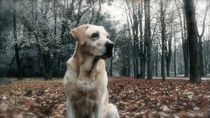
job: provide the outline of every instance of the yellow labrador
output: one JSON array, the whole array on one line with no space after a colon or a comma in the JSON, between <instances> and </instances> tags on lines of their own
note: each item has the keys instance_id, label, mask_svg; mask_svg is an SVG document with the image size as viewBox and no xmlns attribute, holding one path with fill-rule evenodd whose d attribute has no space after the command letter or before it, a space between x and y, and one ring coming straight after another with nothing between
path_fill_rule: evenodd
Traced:
<instances>
[{"instance_id":1,"label":"yellow labrador","mask_svg":"<svg viewBox=\"0 0 210 118\"><path fill-rule=\"evenodd\" d=\"M73 29L70 33L77 41L74 53L71 58L67 62L67 70L64 79L64 86L65 92L67 99L67 117L70 118L119 118L118 111L114 105L108 102L108 92L107 88L108 80L107 73L105 69L105 63L104 59L112 56L113 41L109 40L109 36L104 28L105 27L87 24L86 25L82 25Z\"/></svg>"}]
</instances>

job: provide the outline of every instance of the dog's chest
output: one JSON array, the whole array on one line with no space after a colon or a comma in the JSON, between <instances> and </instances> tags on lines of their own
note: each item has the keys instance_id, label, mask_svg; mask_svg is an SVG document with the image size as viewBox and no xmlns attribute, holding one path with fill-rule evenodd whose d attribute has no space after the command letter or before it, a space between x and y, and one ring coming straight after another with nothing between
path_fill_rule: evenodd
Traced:
<instances>
[{"instance_id":1,"label":"dog's chest","mask_svg":"<svg viewBox=\"0 0 210 118\"><path fill-rule=\"evenodd\" d=\"M68 86L65 87L67 87L67 91L69 96L72 101L83 103L84 101L84 103L91 102L95 101L98 97L99 95L99 90L98 85L100 84L96 82L98 81L88 80L76 80L78 81L70 82L69 82Z\"/></svg>"},{"instance_id":2,"label":"dog's chest","mask_svg":"<svg viewBox=\"0 0 210 118\"><path fill-rule=\"evenodd\" d=\"M72 101L76 110L82 117L88 115L90 115L92 113L99 102L99 95L100 93L97 87L98 86L96 82L95 81L87 80L77 80L76 82L70 83L68 87L71 90L67 90L68 92L68 100L69 98L71 102Z\"/></svg>"},{"instance_id":3,"label":"dog's chest","mask_svg":"<svg viewBox=\"0 0 210 118\"><path fill-rule=\"evenodd\" d=\"M96 82L93 80L77 80L75 83L78 88L81 92L86 93L93 91L96 89Z\"/></svg>"}]
</instances>

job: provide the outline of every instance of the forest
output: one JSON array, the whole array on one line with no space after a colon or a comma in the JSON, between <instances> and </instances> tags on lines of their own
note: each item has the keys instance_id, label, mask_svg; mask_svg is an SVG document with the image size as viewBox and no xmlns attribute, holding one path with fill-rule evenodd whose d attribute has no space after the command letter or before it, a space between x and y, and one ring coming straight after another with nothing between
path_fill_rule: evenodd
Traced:
<instances>
[{"instance_id":1,"label":"forest","mask_svg":"<svg viewBox=\"0 0 210 118\"><path fill-rule=\"evenodd\" d=\"M162 77L179 76L189 77L190 73L190 51L191 47L195 48L199 48L199 56L200 60L199 64L200 76L203 77L210 73L210 64L209 29L209 2L204 0L195 2L195 10L196 31L195 31L197 39L195 46L191 46L187 39L187 19L184 10L184 3L180 0L170 0L148 1L136 0L138 1L126 0L118 3L123 5L121 12L125 15L119 19L124 21L113 20L111 15L113 11L108 11L109 7L119 2L100 0L90 0L86 1L82 0L34 0L23 1L17 0L1 0L0 14L1 14L0 22L1 28L0 63L0 75L3 77L44 77L47 79L54 77L63 77L66 67L66 62L73 52L75 41L69 36L69 30L81 24L92 24L103 25L108 31L115 44L114 55L108 62L107 70L109 75L118 76L128 76L142 78Z\"/></svg>"},{"instance_id":2,"label":"forest","mask_svg":"<svg viewBox=\"0 0 210 118\"><path fill-rule=\"evenodd\" d=\"M110 36L110 40L114 42L113 56L106 60L106 67L107 73L110 78L108 88L110 92L110 101L117 105L121 118L129 118L133 117L138 118L144 117L153 118L164 117L169 118L178 117L183 118L191 116L194 118L210 117L210 52L210 0L0 0L0 117L15 117L19 116L26 117L55 117L62 118L65 113L64 94L62 84L62 80L66 71L66 62L72 55L74 51L76 41L70 35L70 30L83 24L92 24L104 26ZM10 114L11 110L14 115ZM19 107L15 107L18 103Z\"/></svg>"}]
</instances>

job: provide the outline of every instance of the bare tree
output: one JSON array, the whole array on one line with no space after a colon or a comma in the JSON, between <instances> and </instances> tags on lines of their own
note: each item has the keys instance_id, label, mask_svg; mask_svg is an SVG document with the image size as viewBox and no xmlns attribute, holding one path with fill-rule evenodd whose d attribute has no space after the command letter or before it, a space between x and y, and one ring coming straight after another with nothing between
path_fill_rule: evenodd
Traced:
<instances>
[{"instance_id":1,"label":"bare tree","mask_svg":"<svg viewBox=\"0 0 210 118\"><path fill-rule=\"evenodd\" d=\"M132 62L131 60L133 67L133 73L134 77L137 77L138 73L139 64L138 57L139 41L138 37L139 35L139 19L138 21L139 17L138 19L139 14L137 13L141 13L138 10L138 6L139 6L134 0L130 1L126 0L126 3L128 10L127 14L128 26L130 26L130 37L132 37L131 40L132 56Z\"/></svg>"},{"instance_id":2,"label":"bare tree","mask_svg":"<svg viewBox=\"0 0 210 118\"><path fill-rule=\"evenodd\" d=\"M152 64L153 66L152 61L152 51L151 53L152 47L152 43L151 32L151 28L150 23L151 25L150 16L150 0L144 0L145 8L145 32L144 30L145 34L145 41L146 45L147 57L147 79L152 79L152 74L153 76L152 71L153 73L152 68Z\"/></svg>"},{"instance_id":3,"label":"bare tree","mask_svg":"<svg viewBox=\"0 0 210 118\"><path fill-rule=\"evenodd\" d=\"M146 37L143 38L143 20L142 21L143 17L143 2L142 2L140 3L139 4L139 20L140 26L139 24L140 36L140 46L139 51L140 61L139 59L140 63L140 68L141 66L140 71L140 76L141 78L145 78L146 72L146 55L147 57L146 52L146 45L145 41ZM144 8L146 11L146 5L145 3ZM146 29L146 28L144 29L145 31Z\"/></svg>"},{"instance_id":4,"label":"bare tree","mask_svg":"<svg viewBox=\"0 0 210 118\"><path fill-rule=\"evenodd\" d=\"M174 31L173 33L174 37L174 77L178 76L177 75L177 42L176 31L175 30L177 30L177 26Z\"/></svg>"},{"instance_id":5,"label":"bare tree","mask_svg":"<svg viewBox=\"0 0 210 118\"><path fill-rule=\"evenodd\" d=\"M199 35L199 31L197 34L198 34L199 43L199 47L200 53L199 52L200 56L200 68L201 76L206 76L205 72L204 59L203 52L204 54L203 47L203 43L202 39L205 31L206 25L206 19L209 7L210 7L210 4L208 4L207 3L206 8L203 20L202 26L202 30L200 34Z\"/></svg>"},{"instance_id":6,"label":"bare tree","mask_svg":"<svg viewBox=\"0 0 210 118\"><path fill-rule=\"evenodd\" d=\"M161 46L162 50L161 48L162 53L160 54L162 54L161 57L161 74L162 80L165 80L166 76L165 75L165 65L166 49L166 28L165 19L166 9L168 4L168 0L165 2L162 0L160 0L160 15L161 31Z\"/></svg>"},{"instance_id":7,"label":"bare tree","mask_svg":"<svg viewBox=\"0 0 210 118\"><path fill-rule=\"evenodd\" d=\"M15 43L14 45L15 53L16 63L18 71L17 76L20 80L21 79L23 75L23 71L22 68L20 55L19 50L20 52L19 46L17 42L17 22L16 9L16 5L17 1L15 0L13 0L13 35Z\"/></svg>"},{"instance_id":8,"label":"bare tree","mask_svg":"<svg viewBox=\"0 0 210 118\"><path fill-rule=\"evenodd\" d=\"M145 67L146 63L146 47L144 42L143 33L143 3L142 1L138 3L138 7L139 23L139 29L140 39L139 37L140 42L139 46L139 50L138 55L139 53L139 58L140 72L139 77L144 78L145 78L146 66Z\"/></svg>"},{"instance_id":9,"label":"bare tree","mask_svg":"<svg viewBox=\"0 0 210 118\"><path fill-rule=\"evenodd\" d=\"M175 4L177 9L179 18L179 22L181 27L181 31L182 43L183 52L184 68L184 76L187 77L189 76L189 45L188 43L186 33L187 35L186 31L187 33L186 28L186 19L184 15L184 4L179 0L175 0ZM180 8L181 10L183 12L180 12Z\"/></svg>"},{"instance_id":10,"label":"bare tree","mask_svg":"<svg viewBox=\"0 0 210 118\"><path fill-rule=\"evenodd\" d=\"M172 34L173 28L171 23L171 25L169 37L167 41L166 52L165 57L166 55L166 69L167 77L170 77L170 69L171 65L170 67L171 63L172 49Z\"/></svg>"},{"instance_id":11,"label":"bare tree","mask_svg":"<svg viewBox=\"0 0 210 118\"><path fill-rule=\"evenodd\" d=\"M187 27L188 39L189 43L190 59L190 81L195 82L201 82L200 71L200 61L199 48L199 44L197 36L198 31L197 26L195 15L194 0L184 0L184 7L186 19Z\"/></svg>"}]
</instances>

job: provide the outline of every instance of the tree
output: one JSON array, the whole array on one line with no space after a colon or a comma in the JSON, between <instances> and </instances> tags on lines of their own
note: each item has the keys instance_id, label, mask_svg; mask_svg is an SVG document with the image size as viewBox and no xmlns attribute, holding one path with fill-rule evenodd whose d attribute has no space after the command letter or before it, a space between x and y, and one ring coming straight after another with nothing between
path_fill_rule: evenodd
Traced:
<instances>
[{"instance_id":1,"label":"tree","mask_svg":"<svg viewBox=\"0 0 210 118\"><path fill-rule=\"evenodd\" d=\"M173 31L174 39L174 77L178 76L177 75L177 41L176 32L177 28L176 26L174 33Z\"/></svg>"},{"instance_id":2,"label":"tree","mask_svg":"<svg viewBox=\"0 0 210 118\"><path fill-rule=\"evenodd\" d=\"M163 0L160 0L160 15L161 29L161 42L162 46L161 44L162 49L160 50L162 50L161 61L161 74L162 80L165 80L166 76L165 78L165 63L166 49L166 33L165 35L166 31L165 18L166 4L164 8L164 5Z\"/></svg>"},{"instance_id":3,"label":"tree","mask_svg":"<svg viewBox=\"0 0 210 118\"><path fill-rule=\"evenodd\" d=\"M143 39L147 39L143 36L143 12L144 14L143 7L143 2L141 1L138 6L139 22L140 39L139 55L140 59L139 57L140 67L140 76L141 78L145 78L146 72L146 47L145 40ZM144 30L146 30L145 28Z\"/></svg>"},{"instance_id":4,"label":"tree","mask_svg":"<svg viewBox=\"0 0 210 118\"><path fill-rule=\"evenodd\" d=\"M167 77L168 77L172 76L170 75L171 71L171 60L173 51L172 50L172 45L173 41L172 40L176 37L172 34L175 32L175 26L176 24L175 19L175 15L174 11L170 11L169 15L168 13L168 20L167 18L168 23L167 21L169 31L165 33L167 33L167 40L166 44L167 42L166 49L166 56L165 54L166 58L166 69Z\"/></svg>"},{"instance_id":5,"label":"tree","mask_svg":"<svg viewBox=\"0 0 210 118\"><path fill-rule=\"evenodd\" d=\"M189 47L187 39L186 26L186 19L184 15L184 11L183 7L184 9L183 5L184 7L183 2L182 4L180 0L175 0L175 4L178 12L179 21L181 28L181 34L182 44L183 52L184 68L184 75L185 77L189 77ZM180 6L182 11L181 13L180 11Z\"/></svg>"},{"instance_id":6,"label":"tree","mask_svg":"<svg viewBox=\"0 0 210 118\"><path fill-rule=\"evenodd\" d=\"M194 0L184 0L184 7L186 19L188 38L189 44L190 60L190 81L195 82L201 82L200 71L200 60L199 49L199 45L197 36L198 31L197 26L195 15Z\"/></svg>"},{"instance_id":7,"label":"tree","mask_svg":"<svg viewBox=\"0 0 210 118\"><path fill-rule=\"evenodd\" d=\"M206 68L205 66L206 69L206 72L204 73L210 73L210 53L209 55L210 49L210 41L209 34L206 38L206 40L204 42L204 56L205 64Z\"/></svg>"},{"instance_id":8,"label":"tree","mask_svg":"<svg viewBox=\"0 0 210 118\"><path fill-rule=\"evenodd\" d=\"M19 46L17 42L17 22L16 9L16 5L17 1L15 0L13 0L13 35L15 43L14 45L15 53L16 63L18 71L17 76L20 80L21 79L23 75L22 65L21 62L19 50L20 50Z\"/></svg>"},{"instance_id":9,"label":"tree","mask_svg":"<svg viewBox=\"0 0 210 118\"><path fill-rule=\"evenodd\" d=\"M146 49L147 53L147 79L152 79L153 72L152 69L152 64L153 66L152 61L152 43L151 32L151 28L150 23L151 25L150 16L150 0L144 0L145 8L145 40L147 51Z\"/></svg>"},{"instance_id":10,"label":"tree","mask_svg":"<svg viewBox=\"0 0 210 118\"><path fill-rule=\"evenodd\" d=\"M202 77L205 76L206 76L205 71L204 61L203 50L203 44L202 39L205 31L206 23L206 19L209 7L210 7L210 4L208 4L207 3L206 8L204 15L202 26L202 30L200 34L199 35L199 31L197 34L198 34L199 43L199 47L200 53L199 52L200 56L200 72L202 73L200 73Z\"/></svg>"},{"instance_id":11,"label":"tree","mask_svg":"<svg viewBox=\"0 0 210 118\"><path fill-rule=\"evenodd\" d=\"M150 0L141 0L137 1L133 0L132 1L126 0L126 4L128 9L127 15L128 23L129 24L131 28L130 28L132 40L132 52L133 58L132 63L133 61L133 67L134 77L146 78L145 77L147 72L147 80L148 79L152 79L153 73L152 53L152 47L151 28L150 8ZM144 15L144 20L146 21L143 21L143 17ZM140 70L140 75L139 72L139 68ZM143 30L144 27L144 32ZM143 24L144 22L144 26Z\"/></svg>"},{"instance_id":12,"label":"tree","mask_svg":"<svg viewBox=\"0 0 210 118\"><path fill-rule=\"evenodd\" d=\"M130 64L130 57L132 56L130 52L131 52L131 45L127 44L129 43L126 43L130 41L129 32L129 27L127 25L123 25L123 28L119 31L117 37L118 35L117 40L115 40L116 49L115 50L117 57L115 58L113 66L114 66L115 70L120 70L119 73L120 76L130 76L131 67Z\"/></svg>"},{"instance_id":13,"label":"tree","mask_svg":"<svg viewBox=\"0 0 210 118\"><path fill-rule=\"evenodd\" d=\"M24 13L18 16L20 21L22 25L26 28L29 35L30 39L34 40L35 43L30 46L36 45L35 46L37 50L37 55L39 64L37 64L41 73L44 75L45 79L49 79L53 76L60 75L60 68L64 68L61 70L65 71L65 62L69 55L73 53L74 46L74 42L69 35L69 29L70 29L80 24L87 23L89 22L89 17L92 15L90 11L93 11L90 9L95 9L96 6L92 7L92 4L97 2L97 0L91 0L91 2L86 1L82 0L77 0L79 1L73 0L71 1L67 0L63 1L67 4L62 4L62 1L55 0L54 1L46 0L37 0L41 2L41 5L36 6L32 7L32 13L29 9L31 8L26 5L29 3L22 1L23 6L20 10ZM98 24L103 24L111 25L105 22L105 15L97 12L97 13L100 18ZM102 0L100 4L105 3ZM32 4L36 5L36 1ZM35 10L37 6L39 10ZM36 14L39 16L36 18ZM93 23L96 21L94 19ZM57 66L59 68L54 68ZM29 12L25 12L28 10ZM34 14L33 9L35 12Z\"/></svg>"},{"instance_id":14,"label":"tree","mask_svg":"<svg viewBox=\"0 0 210 118\"><path fill-rule=\"evenodd\" d=\"M172 28L172 23L171 25L170 34L168 35L170 35L167 42L166 55L165 53L166 59L166 69L167 77L170 77L170 67L171 63L172 49L172 33L173 29Z\"/></svg>"},{"instance_id":15,"label":"tree","mask_svg":"<svg viewBox=\"0 0 210 118\"><path fill-rule=\"evenodd\" d=\"M130 28L129 27L130 32L129 34L131 38L132 58L131 62L134 64L132 64L133 68L133 73L134 77L137 77L139 70L139 61L138 57L139 43L139 14L137 13L140 13L138 7L139 7L139 3L138 5L135 0L130 0L132 1L126 0L126 3L128 10L126 13L127 17L128 25Z\"/></svg>"}]
</instances>

